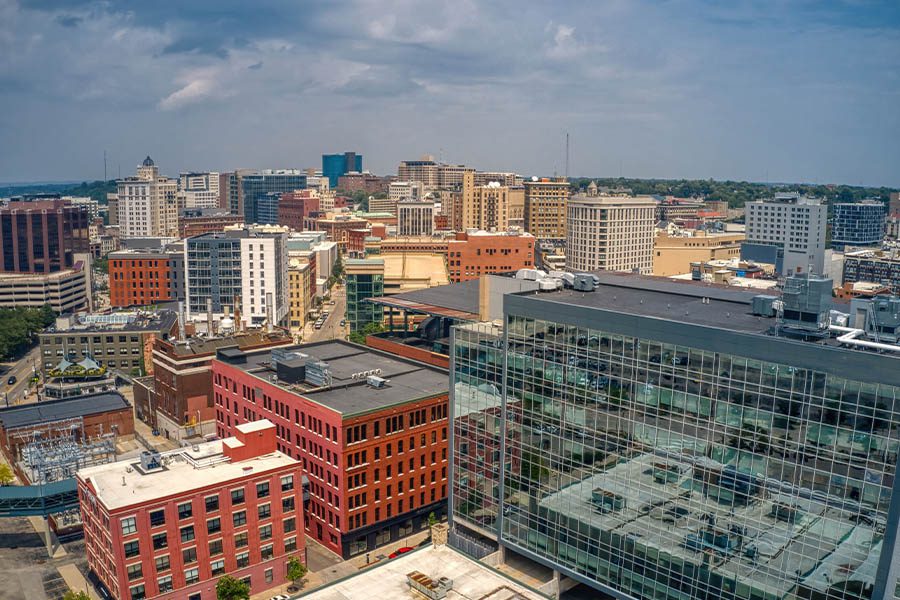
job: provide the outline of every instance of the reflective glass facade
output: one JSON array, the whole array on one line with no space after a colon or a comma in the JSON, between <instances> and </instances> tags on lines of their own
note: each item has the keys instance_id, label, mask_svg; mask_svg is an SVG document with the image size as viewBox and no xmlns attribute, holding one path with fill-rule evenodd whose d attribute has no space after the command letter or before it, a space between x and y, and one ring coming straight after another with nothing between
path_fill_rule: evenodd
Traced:
<instances>
[{"instance_id":1,"label":"reflective glass facade","mask_svg":"<svg viewBox=\"0 0 900 600\"><path fill-rule=\"evenodd\" d=\"M627 333L609 312L578 308L557 317L552 304L531 301L532 309L518 312L507 304L505 331L484 325L460 326L453 331L453 479L451 507L454 525L498 539L501 544L593 586L628 598L677 600L871 598L888 578L888 561L880 561L882 548L894 546L897 510L890 511L898 449L898 386L877 382L877 367L863 373L844 369L840 361L824 361L815 369L806 360L762 360L758 351L727 342L731 331L701 327L677 343ZM664 340L666 326L655 322L633 332L655 332ZM796 344L773 338L763 342L774 346ZM882 366L886 357L871 355Z\"/></svg>"}]
</instances>

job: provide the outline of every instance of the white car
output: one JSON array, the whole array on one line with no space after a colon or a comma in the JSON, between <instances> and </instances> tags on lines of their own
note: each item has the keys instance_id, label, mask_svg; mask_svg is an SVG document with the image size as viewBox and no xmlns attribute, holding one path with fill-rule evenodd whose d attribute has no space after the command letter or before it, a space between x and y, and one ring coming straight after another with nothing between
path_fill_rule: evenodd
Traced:
<instances>
[{"instance_id":1,"label":"white car","mask_svg":"<svg viewBox=\"0 0 900 600\"><path fill-rule=\"evenodd\" d=\"M269 600L289 600L290 598L291 597L285 594L280 594L275 596L274 596Z\"/></svg>"}]
</instances>

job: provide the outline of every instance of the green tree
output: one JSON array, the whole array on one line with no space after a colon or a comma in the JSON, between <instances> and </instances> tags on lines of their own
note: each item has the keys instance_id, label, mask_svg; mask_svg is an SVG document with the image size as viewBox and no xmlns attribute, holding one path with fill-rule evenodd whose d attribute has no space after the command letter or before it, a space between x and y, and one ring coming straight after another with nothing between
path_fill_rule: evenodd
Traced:
<instances>
[{"instance_id":1,"label":"green tree","mask_svg":"<svg viewBox=\"0 0 900 600\"><path fill-rule=\"evenodd\" d=\"M384 331L385 329L382 323L370 322L365 325L362 329L350 333L349 337L350 341L360 344L366 344L366 336L376 334Z\"/></svg>"},{"instance_id":2,"label":"green tree","mask_svg":"<svg viewBox=\"0 0 900 600\"><path fill-rule=\"evenodd\" d=\"M332 268L331 276L336 279L340 278L343 274L344 268L342 257L339 253L337 258Z\"/></svg>"},{"instance_id":3,"label":"green tree","mask_svg":"<svg viewBox=\"0 0 900 600\"><path fill-rule=\"evenodd\" d=\"M63 595L63 600L91 600L91 598L85 591L81 591L69 590Z\"/></svg>"},{"instance_id":4,"label":"green tree","mask_svg":"<svg viewBox=\"0 0 900 600\"><path fill-rule=\"evenodd\" d=\"M296 588L298 581L302 579L307 574L308 570L306 566L295 556L290 558L287 564L287 577L291 580L294 587Z\"/></svg>"},{"instance_id":5,"label":"green tree","mask_svg":"<svg viewBox=\"0 0 900 600\"><path fill-rule=\"evenodd\" d=\"M427 522L429 527L432 527L438 523L438 519L433 511L428 515L428 520Z\"/></svg>"},{"instance_id":6,"label":"green tree","mask_svg":"<svg viewBox=\"0 0 900 600\"><path fill-rule=\"evenodd\" d=\"M103 258L99 258L94 261L94 267L97 271L101 273L108 274L108 259L104 257Z\"/></svg>"},{"instance_id":7,"label":"green tree","mask_svg":"<svg viewBox=\"0 0 900 600\"><path fill-rule=\"evenodd\" d=\"M2 463L0 466L0 485L4 486L9 485L13 482L14 478L14 474L12 468L8 464Z\"/></svg>"},{"instance_id":8,"label":"green tree","mask_svg":"<svg viewBox=\"0 0 900 600\"><path fill-rule=\"evenodd\" d=\"M225 575L219 579L216 585L216 596L217 600L249 600L250 594L250 588L248 584L229 575Z\"/></svg>"}]
</instances>

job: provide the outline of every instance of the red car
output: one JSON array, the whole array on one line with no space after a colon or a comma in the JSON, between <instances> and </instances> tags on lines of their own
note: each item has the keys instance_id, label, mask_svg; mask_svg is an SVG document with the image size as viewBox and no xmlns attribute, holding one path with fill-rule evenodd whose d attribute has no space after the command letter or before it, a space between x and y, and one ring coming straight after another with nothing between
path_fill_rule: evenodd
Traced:
<instances>
[{"instance_id":1,"label":"red car","mask_svg":"<svg viewBox=\"0 0 900 600\"><path fill-rule=\"evenodd\" d=\"M395 558L401 555L411 551L415 549L411 547L401 547L395 551L390 554L389 557L391 559Z\"/></svg>"}]
</instances>

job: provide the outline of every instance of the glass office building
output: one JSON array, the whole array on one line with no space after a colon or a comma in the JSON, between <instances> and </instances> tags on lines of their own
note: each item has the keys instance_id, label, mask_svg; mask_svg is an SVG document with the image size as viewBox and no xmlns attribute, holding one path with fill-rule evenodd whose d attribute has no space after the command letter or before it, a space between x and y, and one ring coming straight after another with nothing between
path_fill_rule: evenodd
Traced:
<instances>
[{"instance_id":1,"label":"glass office building","mask_svg":"<svg viewBox=\"0 0 900 600\"><path fill-rule=\"evenodd\" d=\"M654 600L746 600L891 598L897 584L896 545L900 499L894 493L900 419L900 353L867 351L851 344L865 334L851 327L829 331L829 311L811 285L788 286L790 291L810 292L809 298L783 298L786 307L774 316L771 298L754 298L752 293L607 274L596 291L505 296L502 325L468 324L453 329L451 515L456 539L478 539L529 558L615 597Z\"/></svg>"},{"instance_id":2,"label":"glass office building","mask_svg":"<svg viewBox=\"0 0 900 600\"><path fill-rule=\"evenodd\" d=\"M384 309L382 305L367 301L370 298L384 297L384 261L380 259L348 259L344 261L346 289L346 318L351 332L361 331L369 323L375 323L382 324L384 319Z\"/></svg>"},{"instance_id":3,"label":"glass office building","mask_svg":"<svg viewBox=\"0 0 900 600\"><path fill-rule=\"evenodd\" d=\"M838 203L834 204L832 239L832 244L836 246L867 246L880 245L884 238L886 214L886 208L883 202L872 200L855 203Z\"/></svg>"},{"instance_id":4,"label":"glass office building","mask_svg":"<svg viewBox=\"0 0 900 600\"><path fill-rule=\"evenodd\" d=\"M362 172L362 168L363 156L354 152L346 152L342 154L326 154L322 155L322 174L329 179L329 187L336 190L339 177L350 172Z\"/></svg>"}]
</instances>

